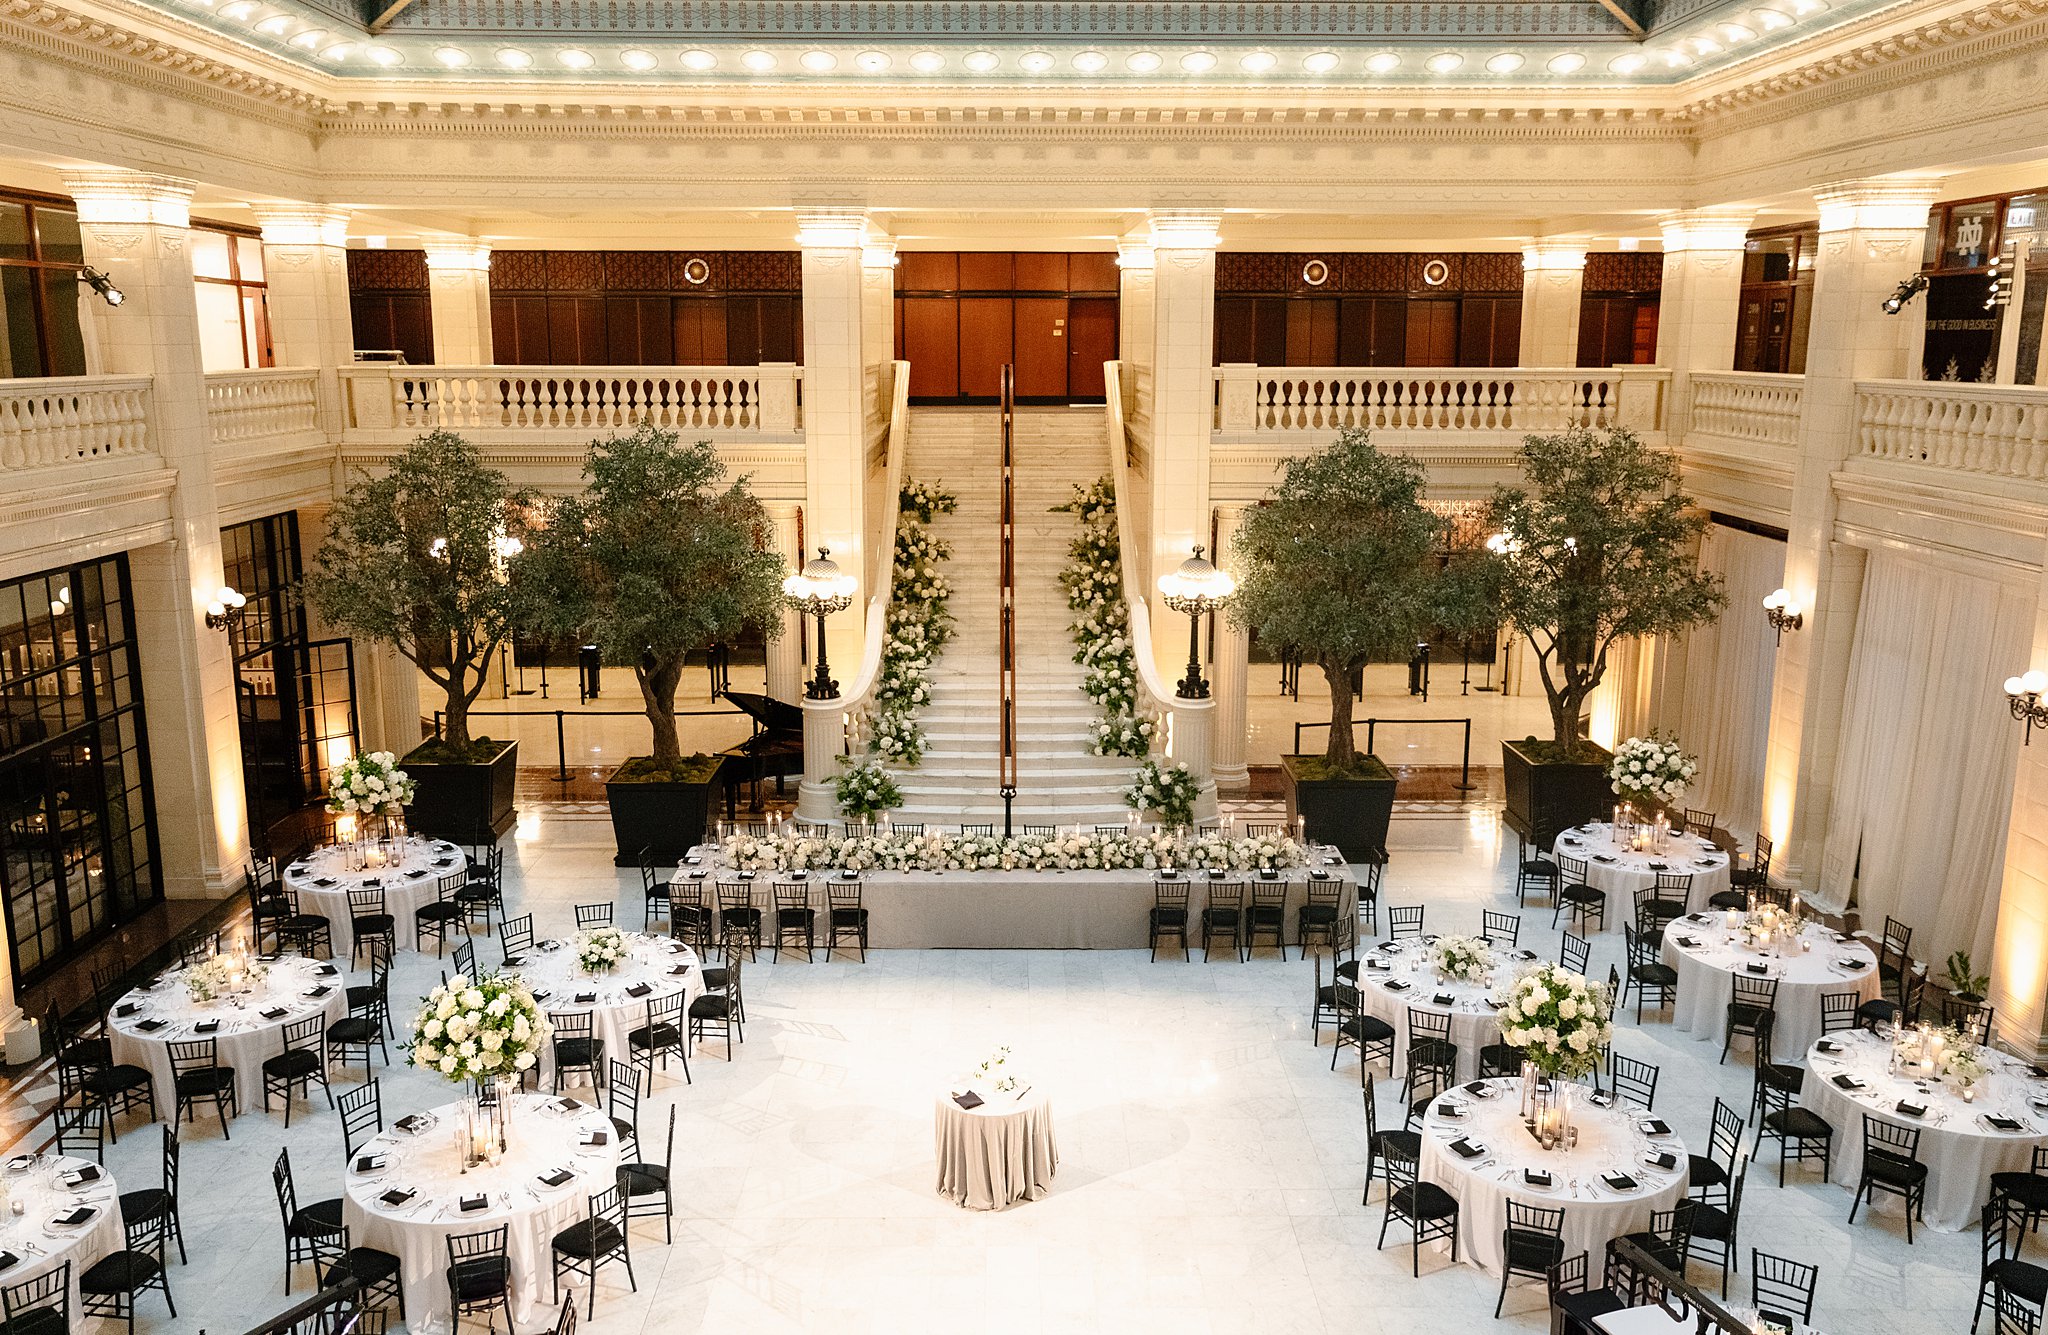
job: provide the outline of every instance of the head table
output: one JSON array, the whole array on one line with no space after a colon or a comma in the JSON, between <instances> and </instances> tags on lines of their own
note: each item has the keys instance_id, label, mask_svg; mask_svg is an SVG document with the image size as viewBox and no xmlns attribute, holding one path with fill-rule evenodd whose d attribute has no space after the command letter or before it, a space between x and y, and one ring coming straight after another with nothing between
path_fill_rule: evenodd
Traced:
<instances>
[{"instance_id":1,"label":"head table","mask_svg":"<svg viewBox=\"0 0 2048 1335\"><path fill-rule=\"evenodd\" d=\"M393 915L397 947L416 950L415 910L435 900L441 886L461 887L468 879L467 858L455 844L411 836L397 844L396 857L372 867L355 868L355 845L327 845L285 868L283 884L297 895L300 911L328 918L336 956L354 955L350 890L372 887L384 891L385 911Z\"/></svg>"},{"instance_id":2,"label":"head table","mask_svg":"<svg viewBox=\"0 0 2048 1335\"><path fill-rule=\"evenodd\" d=\"M1392 1025L1396 1032L1393 1075L1405 1075L1409 1045L1408 1018L1410 1008L1451 1017L1451 1040L1458 1048L1456 1073L1459 1080L1471 1080L1477 1072L1480 1048L1502 1041L1496 1007L1490 1002L1494 983L1439 979L1432 960L1435 936L1402 943L1384 941L1361 954L1357 986L1364 1011ZM1496 952L1495 977L1506 978L1538 961L1534 952L1510 949Z\"/></svg>"},{"instance_id":3,"label":"head table","mask_svg":"<svg viewBox=\"0 0 2048 1335\"><path fill-rule=\"evenodd\" d=\"M1952 1232L1977 1226L1994 1172L2028 1172L2034 1147L2048 1142L2048 1081L2028 1065L1987 1047L1979 1050L1991 1070L1977 1082L1972 1102L1962 1100L1953 1081L1935 1081L1925 1072L1892 1070L1892 1040L1861 1029L1830 1034L1810 1048L1799 1102L1834 1127L1831 1179L1854 1190L1861 1173L1864 1114L1920 1130L1919 1157L1929 1168L1924 1218L1938 1230ZM1926 1108L1918 1118L1901 1111L1900 1103ZM1992 1122L1995 1117L2008 1120L2009 1127Z\"/></svg>"},{"instance_id":4,"label":"head table","mask_svg":"<svg viewBox=\"0 0 2048 1335\"><path fill-rule=\"evenodd\" d=\"M648 1005L683 993L685 1010L705 990L696 953L684 942L639 933L623 932L628 957L613 969L595 975L582 970L575 939L542 941L510 968L531 990L552 1022L564 1014L587 1012L593 1017L593 1037L605 1043L605 1061L629 1061L628 1034L647 1023ZM552 1043L544 1045L539 1065L544 1082L553 1079L554 1056Z\"/></svg>"},{"instance_id":5,"label":"head table","mask_svg":"<svg viewBox=\"0 0 2048 1335\"><path fill-rule=\"evenodd\" d=\"M1638 1110L1617 1104L1595 1105L1590 1088L1571 1086L1571 1122L1580 1136L1574 1149L1544 1151L1520 1119L1521 1078L1469 1082L1436 1099L1426 1113L1419 1170L1420 1180L1437 1184L1459 1202L1459 1254L1464 1261L1495 1275L1501 1273L1508 1200L1547 1209L1564 1208L1563 1237L1567 1257L1583 1250L1598 1259L1611 1239L1649 1228L1654 1211L1672 1209L1686 1194L1689 1174L1685 1144L1667 1125ZM1614 1187L1602 1179L1612 1172L1632 1178L1634 1187ZM1529 1182L1526 1172L1550 1173L1549 1185ZM1455 1141L1480 1151L1468 1158L1451 1147ZM1650 1160L1663 1156L1671 1166L1658 1168Z\"/></svg>"},{"instance_id":6,"label":"head table","mask_svg":"<svg viewBox=\"0 0 2048 1335\"><path fill-rule=\"evenodd\" d=\"M1688 911L1705 910L1712 895L1730 888L1730 862L1726 852L1708 840L1680 832L1669 833L1661 849L1639 849L1617 842L1611 822L1594 822L1562 832L1553 845L1553 854L1587 862L1586 883L1609 894L1607 924L1632 918L1636 892L1654 889L1658 874L1688 874L1691 878L1686 899Z\"/></svg>"},{"instance_id":7,"label":"head table","mask_svg":"<svg viewBox=\"0 0 2048 1335\"><path fill-rule=\"evenodd\" d=\"M83 1272L101 1259L123 1249L126 1244L118 1198L118 1185L112 1175L87 1159L51 1154L20 1154L0 1165L0 1261L0 1287L18 1287L68 1262L71 1266L69 1294L75 1329L83 1329L78 1282Z\"/></svg>"},{"instance_id":8,"label":"head table","mask_svg":"<svg viewBox=\"0 0 2048 1335\"><path fill-rule=\"evenodd\" d=\"M1812 921L1794 938L1760 946L1746 943L1739 930L1729 928L1727 913L1708 912L1674 920L1663 933L1662 960L1678 972L1677 996L1673 1006L1673 1025L1703 1040L1721 1041L1727 1030L1728 1008L1737 976L1776 983L1772 1047L1774 1060L1789 1061L1820 1036L1820 997L1826 993L1854 992L1860 1002L1878 998L1880 987L1875 957L1864 943Z\"/></svg>"},{"instance_id":9,"label":"head table","mask_svg":"<svg viewBox=\"0 0 2048 1335\"><path fill-rule=\"evenodd\" d=\"M537 1305L550 1303L552 1238L588 1215L588 1197L613 1187L621 1150L610 1121L602 1110L572 1099L520 1094L512 1096L509 1146L500 1161L463 1171L459 1144L464 1122L461 1104L450 1104L404 1119L360 1149L345 1171L344 1217L354 1245L376 1248L399 1257L410 1329L449 1331L451 1306L446 1279L448 1237L509 1225L508 1248L512 1273L512 1310L515 1327L527 1328ZM483 1196L483 1206L464 1212L463 1199ZM558 1186L541 1179L559 1173L569 1174Z\"/></svg>"}]
</instances>

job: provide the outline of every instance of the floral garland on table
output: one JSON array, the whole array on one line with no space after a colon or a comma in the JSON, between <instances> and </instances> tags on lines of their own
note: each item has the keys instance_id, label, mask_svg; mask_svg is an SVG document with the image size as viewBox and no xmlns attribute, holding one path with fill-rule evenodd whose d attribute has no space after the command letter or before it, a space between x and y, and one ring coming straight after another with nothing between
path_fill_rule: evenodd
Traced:
<instances>
[{"instance_id":1,"label":"floral garland on table","mask_svg":"<svg viewBox=\"0 0 2048 1335\"><path fill-rule=\"evenodd\" d=\"M1608 772L1613 792L1643 807L1675 804L1683 795L1697 771L1697 762L1673 741L1653 733L1646 737L1631 737L1616 746Z\"/></svg>"},{"instance_id":2,"label":"floral garland on table","mask_svg":"<svg viewBox=\"0 0 2048 1335\"><path fill-rule=\"evenodd\" d=\"M1558 965L1545 963L1521 973L1494 998L1503 1003L1499 1015L1505 1043L1524 1050L1527 1064L1544 1075L1571 1078L1587 1074L1597 1066L1600 1052L1612 1039L1611 1000L1606 987Z\"/></svg>"},{"instance_id":3,"label":"floral garland on table","mask_svg":"<svg viewBox=\"0 0 2048 1335\"><path fill-rule=\"evenodd\" d=\"M720 847L722 861L735 869L773 872L804 870L893 871L1158 869L1166 867L1229 870L1278 869L1305 865L1308 850L1288 837L1228 838L1217 833L1191 842L1154 829L1102 834L1082 831L1003 838L934 831L922 834L884 832L863 836L799 834L729 836Z\"/></svg>"},{"instance_id":4,"label":"floral garland on table","mask_svg":"<svg viewBox=\"0 0 2048 1335\"><path fill-rule=\"evenodd\" d=\"M326 809L335 814L375 814L390 805L409 805L414 799L416 783L397 764L396 756L390 750L358 753L333 770L329 779Z\"/></svg>"},{"instance_id":5,"label":"floral garland on table","mask_svg":"<svg viewBox=\"0 0 2048 1335\"><path fill-rule=\"evenodd\" d=\"M1124 795L1125 803L1135 811L1156 811L1161 823L1169 828L1183 828L1192 824L1195 803L1201 788L1192 771L1178 762L1161 763L1147 756L1141 763Z\"/></svg>"},{"instance_id":6,"label":"floral garland on table","mask_svg":"<svg viewBox=\"0 0 2048 1335\"><path fill-rule=\"evenodd\" d=\"M553 1030L529 989L515 977L493 974L471 980L460 973L429 993L412 1027L412 1038L401 1046L409 1051L411 1065L457 1083L474 1082L525 1071L534 1065Z\"/></svg>"},{"instance_id":7,"label":"floral garland on table","mask_svg":"<svg viewBox=\"0 0 2048 1335\"><path fill-rule=\"evenodd\" d=\"M214 955L190 966L185 971L185 981L190 998L195 1002L205 1002L227 993L247 990L267 976L268 966L253 960L243 961L238 965L234 957Z\"/></svg>"},{"instance_id":8,"label":"floral garland on table","mask_svg":"<svg viewBox=\"0 0 2048 1335\"><path fill-rule=\"evenodd\" d=\"M851 764L842 756L840 773L834 779L835 798L843 814L852 819L864 821L877 814L899 807L903 800L900 788L879 761L872 758Z\"/></svg>"},{"instance_id":9,"label":"floral garland on table","mask_svg":"<svg viewBox=\"0 0 2048 1335\"><path fill-rule=\"evenodd\" d=\"M915 716L931 699L930 670L954 631L953 619L946 606L952 588L941 568L951 555L950 545L929 532L933 517L955 510L956 497L932 484L915 481L905 484L899 494L900 513L894 542L892 597L886 616L885 640L871 709L867 721L869 754L881 760L913 767L921 762L927 739Z\"/></svg>"},{"instance_id":10,"label":"floral garland on table","mask_svg":"<svg viewBox=\"0 0 2048 1335\"><path fill-rule=\"evenodd\" d=\"M631 954L624 936L616 927L601 927L583 934L577 942L576 957L583 972L593 974L611 972Z\"/></svg>"},{"instance_id":11,"label":"floral garland on table","mask_svg":"<svg viewBox=\"0 0 2048 1335\"><path fill-rule=\"evenodd\" d=\"M1439 939L1431 950L1431 960L1436 971L1449 980L1482 984L1488 981L1495 962L1490 944L1483 939L1461 936L1447 936Z\"/></svg>"},{"instance_id":12,"label":"floral garland on table","mask_svg":"<svg viewBox=\"0 0 2048 1335\"><path fill-rule=\"evenodd\" d=\"M1076 647L1072 659L1086 670L1081 690L1100 710L1092 750L1099 756L1147 757L1158 734L1158 720L1138 711L1138 677L1123 586L1113 481L1105 477L1085 487L1076 484L1072 500L1052 508L1054 512L1075 514L1081 530L1069 545L1069 560L1059 577L1071 614L1070 631Z\"/></svg>"}]
</instances>

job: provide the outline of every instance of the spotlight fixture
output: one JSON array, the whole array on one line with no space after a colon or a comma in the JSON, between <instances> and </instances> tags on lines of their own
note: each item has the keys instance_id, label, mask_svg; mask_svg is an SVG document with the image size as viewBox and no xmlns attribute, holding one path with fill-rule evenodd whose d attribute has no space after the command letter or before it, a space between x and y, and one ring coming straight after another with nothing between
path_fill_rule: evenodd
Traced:
<instances>
[{"instance_id":1,"label":"spotlight fixture","mask_svg":"<svg viewBox=\"0 0 2048 1335\"><path fill-rule=\"evenodd\" d=\"M2048 674L2038 670L2031 670L2020 676L2010 677L2003 683L2012 717L2025 723L2027 729L2022 744L2030 744L2031 732L2038 727L2048 726L2048 706L2042 703L2043 692L2048 690Z\"/></svg>"},{"instance_id":2,"label":"spotlight fixture","mask_svg":"<svg viewBox=\"0 0 2048 1335\"><path fill-rule=\"evenodd\" d=\"M1796 608L1787 590L1781 587L1766 595L1762 601L1769 623L1773 626L1780 644L1785 630L1799 630L1803 624L1803 613Z\"/></svg>"},{"instance_id":3,"label":"spotlight fixture","mask_svg":"<svg viewBox=\"0 0 2048 1335\"><path fill-rule=\"evenodd\" d=\"M1881 303L1884 314L1897 316L1913 298L1928 287L1929 281L1925 273L1915 273L1908 278L1900 281L1892 294Z\"/></svg>"},{"instance_id":4,"label":"spotlight fixture","mask_svg":"<svg viewBox=\"0 0 2048 1335\"><path fill-rule=\"evenodd\" d=\"M222 586L205 607L205 624L210 629L227 630L239 622L244 614L247 597L229 586Z\"/></svg>"},{"instance_id":5,"label":"spotlight fixture","mask_svg":"<svg viewBox=\"0 0 2048 1335\"><path fill-rule=\"evenodd\" d=\"M108 275L90 266L83 266L77 276L78 281L87 285L110 306L117 307L123 304L125 297L121 289L116 286Z\"/></svg>"}]
</instances>

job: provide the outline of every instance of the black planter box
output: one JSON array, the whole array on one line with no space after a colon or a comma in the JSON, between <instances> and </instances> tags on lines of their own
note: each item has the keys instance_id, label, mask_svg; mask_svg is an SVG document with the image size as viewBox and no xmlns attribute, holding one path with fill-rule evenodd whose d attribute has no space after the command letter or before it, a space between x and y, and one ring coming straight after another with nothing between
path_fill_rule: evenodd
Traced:
<instances>
[{"instance_id":1,"label":"black planter box","mask_svg":"<svg viewBox=\"0 0 2048 1335\"><path fill-rule=\"evenodd\" d=\"M1336 779L1307 779L1297 774L1298 762L1311 757L1283 756L1281 766L1290 830L1299 817L1305 820L1307 837L1311 842L1335 845L1350 862L1383 862L1397 782L1392 776Z\"/></svg>"},{"instance_id":2,"label":"black planter box","mask_svg":"<svg viewBox=\"0 0 2048 1335\"><path fill-rule=\"evenodd\" d=\"M690 848L703 842L706 826L718 789L720 772L716 769L702 782L607 780L606 789L616 844L615 867L636 866L641 849L650 849L655 865L675 866Z\"/></svg>"},{"instance_id":3,"label":"black planter box","mask_svg":"<svg viewBox=\"0 0 2048 1335\"><path fill-rule=\"evenodd\" d=\"M1608 814L1616 802L1607 773L1612 756L1602 748L1598 759L1584 762L1542 762L1531 757L1516 743L1503 741L1504 818L1509 827L1540 848L1547 850L1561 831Z\"/></svg>"},{"instance_id":4,"label":"black planter box","mask_svg":"<svg viewBox=\"0 0 2048 1335\"><path fill-rule=\"evenodd\" d=\"M406 809L407 825L412 832L459 843L495 842L511 829L517 816L514 806L518 745L508 741L491 761L472 764L450 764L418 760L409 754L399 764L416 783L415 801Z\"/></svg>"}]
</instances>

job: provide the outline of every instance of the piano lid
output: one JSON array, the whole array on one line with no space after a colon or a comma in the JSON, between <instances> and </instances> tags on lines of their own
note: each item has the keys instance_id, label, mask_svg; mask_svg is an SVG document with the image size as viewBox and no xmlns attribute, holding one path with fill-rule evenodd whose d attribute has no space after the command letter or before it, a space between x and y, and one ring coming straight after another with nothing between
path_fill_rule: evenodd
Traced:
<instances>
[{"instance_id":1,"label":"piano lid","mask_svg":"<svg viewBox=\"0 0 2048 1335\"><path fill-rule=\"evenodd\" d=\"M764 694L744 692L726 691L723 697L756 721L765 731L773 733L789 733L801 736L803 725L802 707L774 699Z\"/></svg>"}]
</instances>

